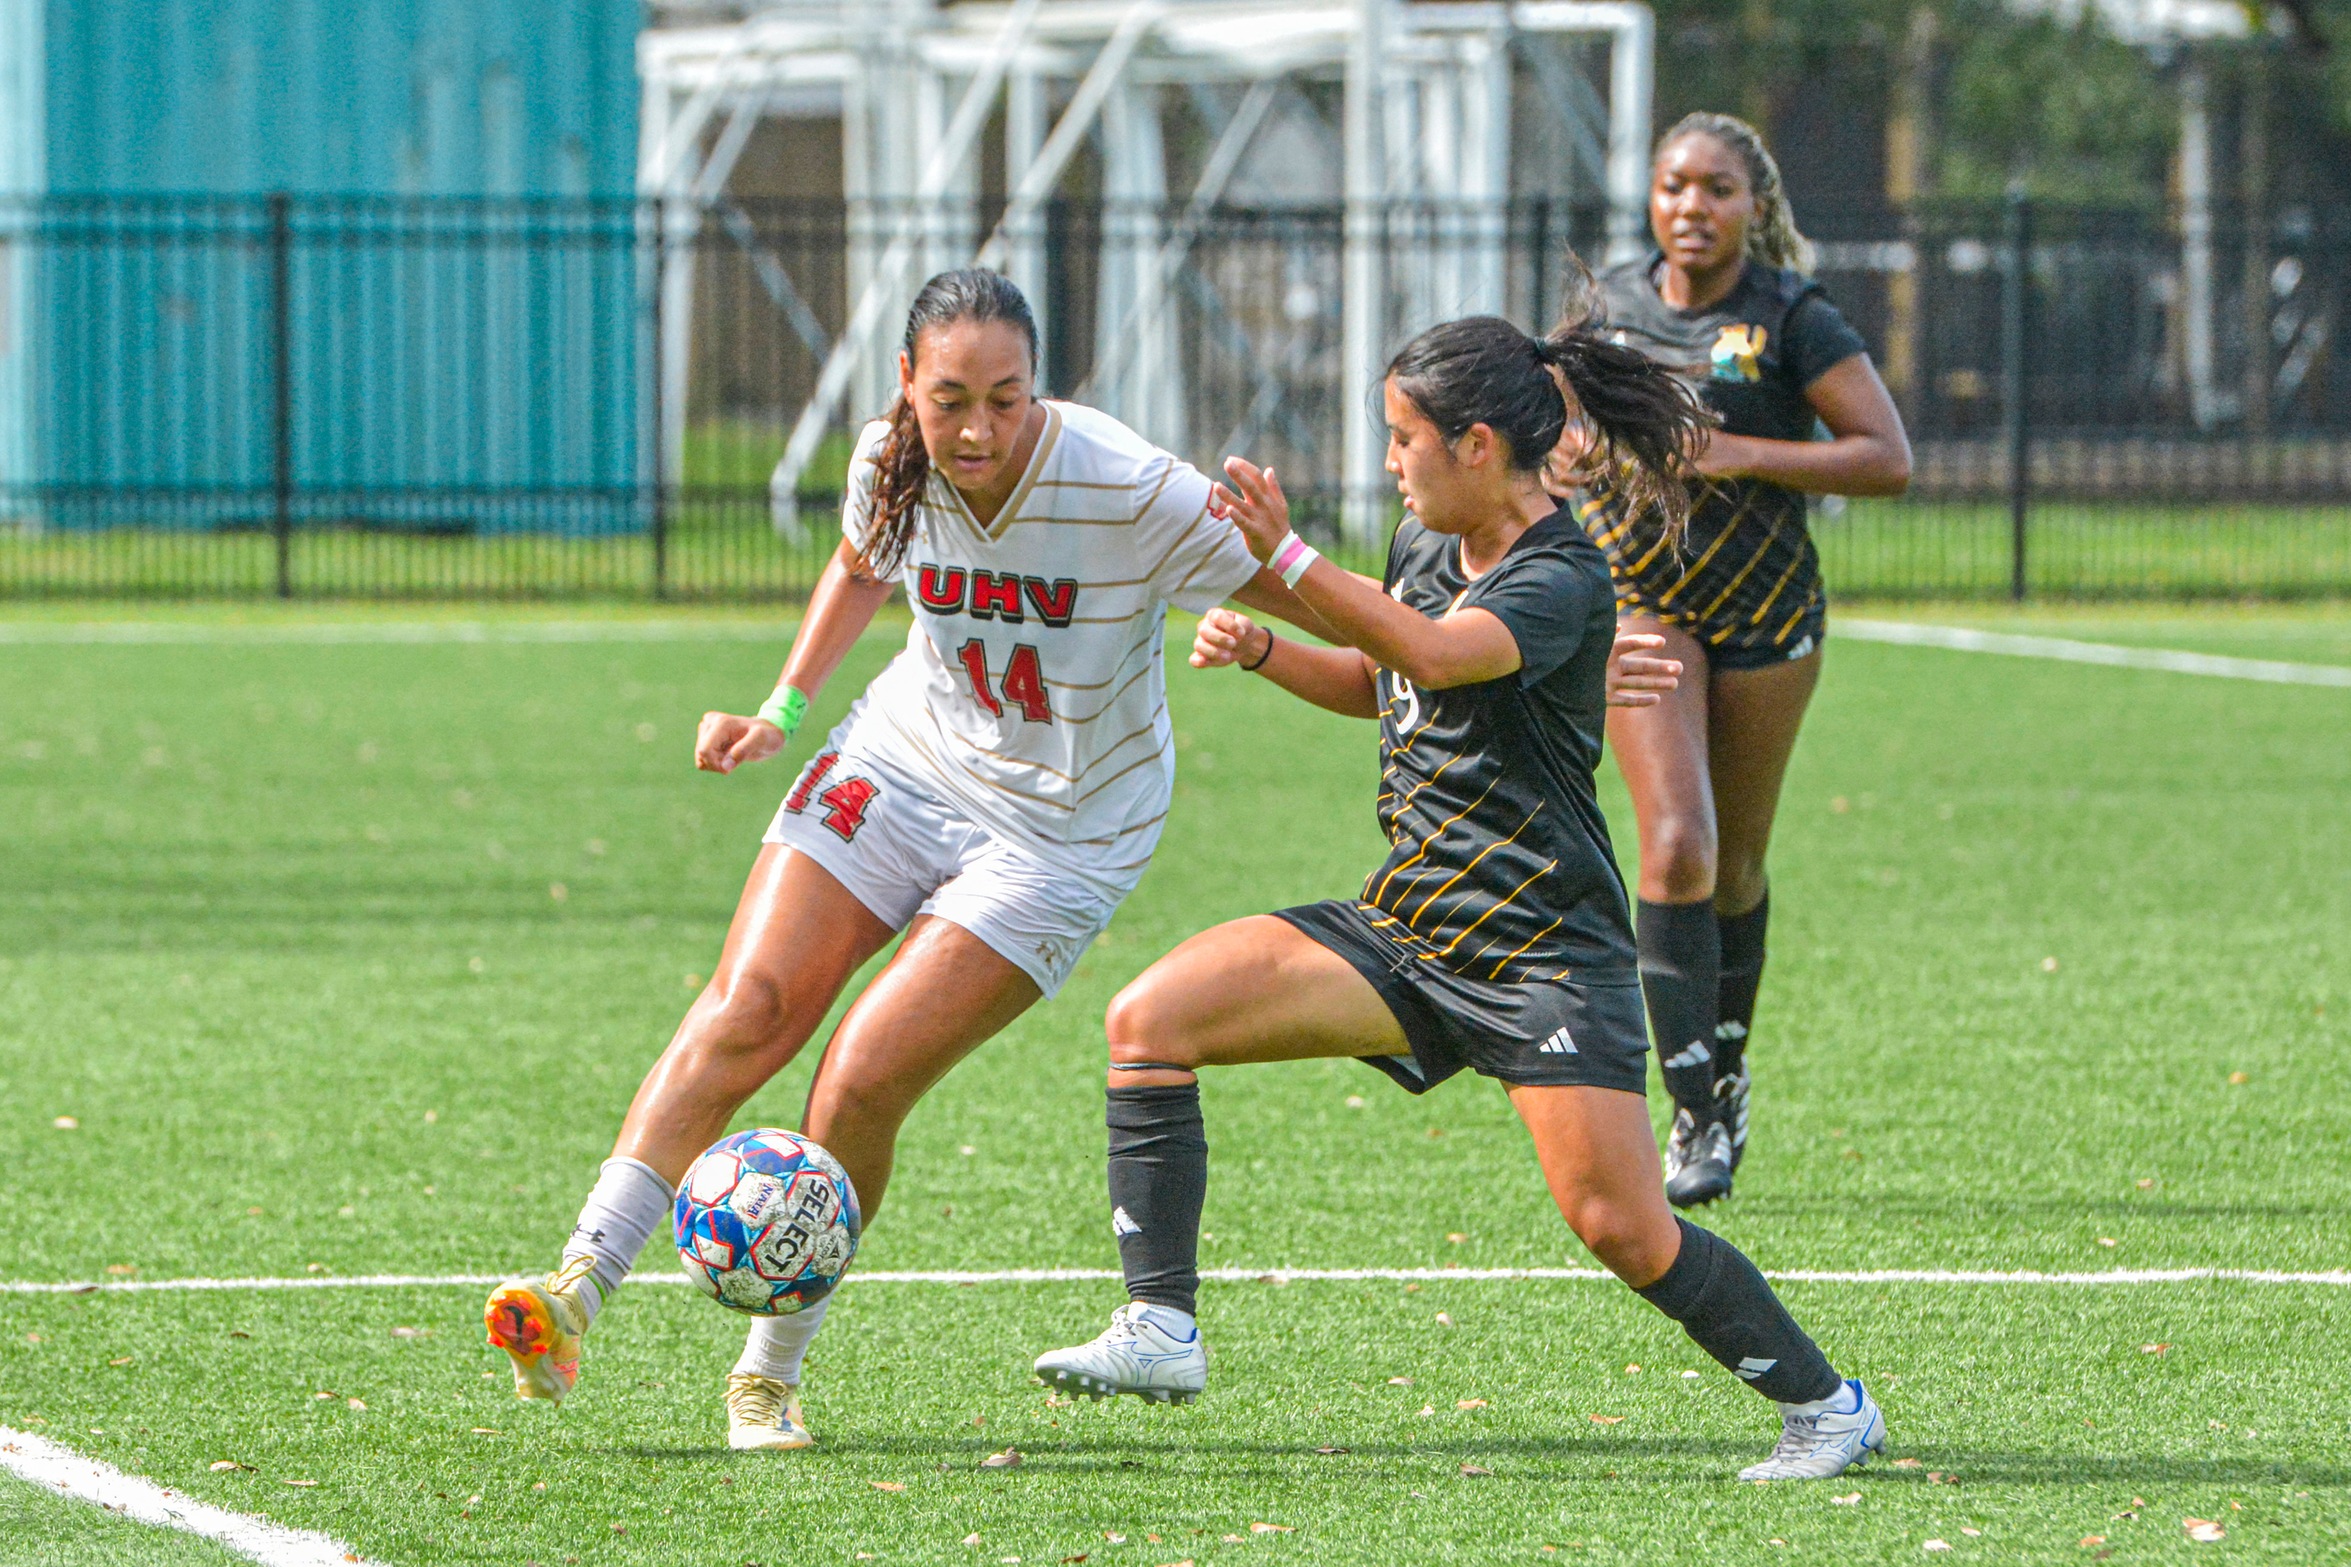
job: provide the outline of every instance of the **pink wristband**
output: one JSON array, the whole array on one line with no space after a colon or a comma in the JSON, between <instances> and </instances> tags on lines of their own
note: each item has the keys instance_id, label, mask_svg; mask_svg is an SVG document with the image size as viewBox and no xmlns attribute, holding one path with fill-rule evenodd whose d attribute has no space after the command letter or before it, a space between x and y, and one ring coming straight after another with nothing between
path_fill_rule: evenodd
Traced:
<instances>
[{"instance_id":1,"label":"pink wristband","mask_svg":"<svg viewBox=\"0 0 2351 1567\"><path fill-rule=\"evenodd\" d=\"M1319 554L1292 530L1278 545L1268 563L1270 568L1284 580L1285 584L1293 588L1306 568Z\"/></svg>"}]
</instances>

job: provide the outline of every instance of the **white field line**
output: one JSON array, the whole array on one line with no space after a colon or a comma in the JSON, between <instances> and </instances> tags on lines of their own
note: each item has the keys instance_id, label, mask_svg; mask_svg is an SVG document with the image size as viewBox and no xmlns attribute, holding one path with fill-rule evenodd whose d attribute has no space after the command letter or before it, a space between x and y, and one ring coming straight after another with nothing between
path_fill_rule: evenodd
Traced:
<instances>
[{"instance_id":1,"label":"white field line","mask_svg":"<svg viewBox=\"0 0 2351 1567\"><path fill-rule=\"evenodd\" d=\"M147 1525L177 1530L206 1538L267 1567L341 1567L363 1560L346 1545L322 1533L298 1529L198 1502L38 1436L0 1426L0 1466L31 1484Z\"/></svg>"},{"instance_id":2,"label":"white field line","mask_svg":"<svg viewBox=\"0 0 2351 1567\"><path fill-rule=\"evenodd\" d=\"M1900 1269L1850 1271L1806 1269L1765 1270L1767 1278L1785 1282L1868 1285L1879 1284L2018 1285L2081 1287L2154 1285L2206 1281L2275 1285L2351 1286L2351 1270L2293 1271L2208 1267L2087 1271ZM518 1274L459 1274L160 1279L95 1282L0 1281L0 1295L98 1294L466 1287L490 1286ZM1242 1283L1405 1281L1474 1282L1603 1281L1613 1276L1594 1268L1278 1268L1212 1268L1201 1272L1203 1280ZM846 1284L989 1285L1114 1281L1122 1276L1116 1269L1042 1269L873 1271L850 1274ZM632 1275L631 1283L680 1285L692 1282L683 1275L657 1271Z\"/></svg>"},{"instance_id":3,"label":"white field line","mask_svg":"<svg viewBox=\"0 0 2351 1567\"><path fill-rule=\"evenodd\" d=\"M457 621L405 621L256 625L149 622L0 622L0 645L233 645L522 644L788 641L798 621L780 619L775 622L690 620L495 622Z\"/></svg>"},{"instance_id":4,"label":"white field line","mask_svg":"<svg viewBox=\"0 0 2351 1567\"><path fill-rule=\"evenodd\" d=\"M1836 622L1835 633L1858 640L2284 684L2351 688L2351 667L2253 659L2091 642L2043 636L1993 632L1908 622L1850 619Z\"/></svg>"}]
</instances>

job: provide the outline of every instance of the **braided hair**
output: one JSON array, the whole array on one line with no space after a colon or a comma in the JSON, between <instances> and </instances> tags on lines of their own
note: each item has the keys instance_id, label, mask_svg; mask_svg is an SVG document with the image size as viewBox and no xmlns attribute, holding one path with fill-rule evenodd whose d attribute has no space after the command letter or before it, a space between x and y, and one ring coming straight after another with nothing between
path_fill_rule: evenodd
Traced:
<instances>
[{"instance_id":1,"label":"braided hair","mask_svg":"<svg viewBox=\"0 0 2351 1567\"><path fill-rule=\"evenodd\" d=\"M873 455L874 474L870 493L871 519L858 559L861 570L884 577L898 570L911 543L916 511L932 470L912 401L901 393L890 408L888 429ZM1037 367L1040 337L1031 308L1018 287L1001 274L980 268L963 268L935 275L923 286L910 307L901 346L910 367L916 362L919 336L927 329L959 321L1006 322L1019 329L1027 341L1032 375Z\"/></svg>"},{"instance_id":2,"label":"braided hair","mask_svg":"<svg viewBox=\"0 0 2351 1567\"><path fill-rule=\"evenodd\" d=\"M1746 121L1727 114L1699 112L1687 115L1668 130L1658 144L1659 154L1688 135L1707 135L1735 154L1745 167L1756 205L1756 217L1747 230L1745 248L1748 257L1767 265L1809 274L1816 260L1814 246L1797 228L1780 169L1757 130Z\"/></svg>"},{"instance_id":3,"label":"braided hair","mask_svg":"<svg viewBox=\"0 0 2351 1567\"><path fill-rule=\"evenodd\" d=\"M1538 472L1566 432L1570 418L1579 419L1591 439L1579 467L1636 506L1657 508L1677 536L1691 506L1687 480L1709 415L1683 383L1647 356L1603 337L1586 307L1578 309L1548 336L1534 337L1498 317L1472 317L1439 325L1415 337L1389 362L1387 377L1449 444L1482 422L1506 442L1513 471Z\"/></svg>"}]
</instances>

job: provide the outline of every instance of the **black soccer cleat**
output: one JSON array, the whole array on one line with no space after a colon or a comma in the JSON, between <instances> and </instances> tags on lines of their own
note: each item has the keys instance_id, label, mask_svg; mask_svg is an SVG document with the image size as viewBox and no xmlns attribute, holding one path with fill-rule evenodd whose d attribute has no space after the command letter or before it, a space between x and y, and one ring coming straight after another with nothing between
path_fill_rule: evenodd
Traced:
<instances>
[{"instance_id":1,"label":"black soccer cleat","mask_svg":"<svg viewBox=\"0 0 2351 1567\"><path fill-rule=\"evenodd\" d=\"M1730 1139L1730 1166L1734 1174L1742 1161L1749 1131L1751 1078L1746 1062L1742 1060L1736 1072L1719 1078L1714 1085L1716 1119L1728 1128Z\"/></svg>"},{"instance_id":2,"label":"black soccer cleat","mask_svg":"<svg viewBox=\"0 0 2351 1567\"><path fill-rule=\"evenodd\" d=\"M1698 1207L1730 1194L1735 1160L1728 1126L1713 1118L1701 1123L1686 1110L1677 1110L1664 1155L1665 1187L1670 1204L1678 1208Z\"/></svg>"}]
</instances>

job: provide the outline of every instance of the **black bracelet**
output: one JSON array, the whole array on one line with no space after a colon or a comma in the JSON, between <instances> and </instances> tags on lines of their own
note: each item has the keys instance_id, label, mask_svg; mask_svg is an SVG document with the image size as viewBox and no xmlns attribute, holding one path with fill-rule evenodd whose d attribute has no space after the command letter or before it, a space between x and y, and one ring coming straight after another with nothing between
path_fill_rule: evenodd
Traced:
<instances>
[{"instance_id":1,"label":"black bracelet","mask_svg":"<svg viewBox=\"0 0 2351 1567\"><path fill-rule=\"evenodd\" d=\"M1265 664L1274 648L1276 639L1270 628L1266 628L1268 640L1264 651L1255 662L1240 667L1246 672L1256 672Z\"/></svg>"}]
</instances>

